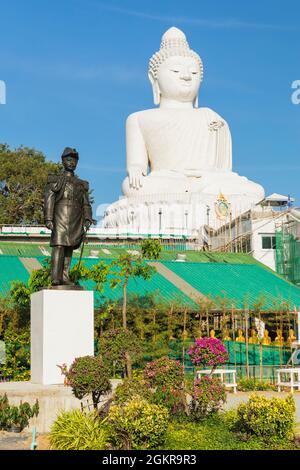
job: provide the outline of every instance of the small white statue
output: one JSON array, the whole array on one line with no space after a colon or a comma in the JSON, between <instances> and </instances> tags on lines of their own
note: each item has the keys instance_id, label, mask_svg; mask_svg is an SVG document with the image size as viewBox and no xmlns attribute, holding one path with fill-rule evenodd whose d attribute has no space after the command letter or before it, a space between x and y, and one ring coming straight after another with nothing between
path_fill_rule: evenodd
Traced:
<instances>
[{"instance_id":1,"label":"small white statue","mask_svg":"<svg viewBox=\"0 0 300 470\"><path fill-rule=\"evenodd\" d=\"M154 103L160 107L133 113L128 117L126 125L127 176L122 185L124 195L128 197L176 193L199 193L217 196L221 192L226 196L244 196L249 203L255 203L264 198L264 191L261 186L232 172L232 150L230 130L225 120L210 108L198 108L198 94L203 75L203 67L201 59L195 52L191 50L183 32L173 26L163 35L160 50L153 55L149 63L149 77L153 89Z\"/></svg>"}]
</instances>

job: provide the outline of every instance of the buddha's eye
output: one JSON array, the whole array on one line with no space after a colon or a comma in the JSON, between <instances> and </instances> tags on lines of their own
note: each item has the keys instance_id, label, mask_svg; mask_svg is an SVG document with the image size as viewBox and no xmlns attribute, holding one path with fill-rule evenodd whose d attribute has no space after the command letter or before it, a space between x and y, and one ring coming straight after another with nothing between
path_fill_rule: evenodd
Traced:
<instances>
[{"instance_id":1,"label":"buddha's eye","mask_svg":"<svg viewBox=\"0 0 300 470\"><path fill-rule=\"evenodd\" d=\"M172 69L172 72L177 73L179 73L179 70Z\"/></svg>"},{"instance_id":2,"label":"buddha's eye","mask_svg":"<svg viewBox=\"0 0 300 470\"><path fill-rule=\"evenodd\" d=\"M196 74L199 72L195 71L190 72L194 75L198 75Z\"/></svg>"}]
</instances>

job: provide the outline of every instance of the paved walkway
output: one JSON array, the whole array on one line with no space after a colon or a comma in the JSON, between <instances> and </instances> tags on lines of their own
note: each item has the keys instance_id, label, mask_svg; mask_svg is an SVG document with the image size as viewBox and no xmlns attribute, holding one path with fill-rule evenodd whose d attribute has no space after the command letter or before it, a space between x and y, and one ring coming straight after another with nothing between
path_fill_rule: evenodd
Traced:
<instances>
[{"instance_id":1,"label":"paved walkway","mask_svg":"<svg viewBox=\"0 0 300 470\"><path fill-rule=\"evenodd\" d=\"M6 432L0 431L0 450L30 450L30 446L31 440L29 434Z\"/></svg>"}]
</instances>

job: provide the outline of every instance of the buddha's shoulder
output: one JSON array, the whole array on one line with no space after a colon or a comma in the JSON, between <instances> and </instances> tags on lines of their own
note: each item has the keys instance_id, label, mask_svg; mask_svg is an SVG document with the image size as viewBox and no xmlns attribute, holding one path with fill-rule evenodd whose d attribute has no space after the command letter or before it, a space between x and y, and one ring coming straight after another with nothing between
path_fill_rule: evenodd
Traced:
<instances>
[{"instance_id":1,"label":"buddha's shoulder","mask_svg":"<svg viewBox=\"0 0 300 470\"><path fill-rule=\"evenodd\" d=\"M205 115L210 118L211 117L216 117L222 119L223 119L216 111L210 108L206 107L201 107L197 109L197 113L198 112L202 114L206 114Z\"/></svg>"},{"instance_id":2,"label":"buddha's shoulder","mask_svg":"<svg viewBox=\"0 0 300 470\"><path fill-rule=\"evenodd\" d=\"M139 111L133 113L128 116L127 121L128 123L136 121L138 121L141 119L153 116L154 115L158 115L160 111L160 109L158 108L150 108L152 109L148 109Z\"/></svg>"}]
</instances>

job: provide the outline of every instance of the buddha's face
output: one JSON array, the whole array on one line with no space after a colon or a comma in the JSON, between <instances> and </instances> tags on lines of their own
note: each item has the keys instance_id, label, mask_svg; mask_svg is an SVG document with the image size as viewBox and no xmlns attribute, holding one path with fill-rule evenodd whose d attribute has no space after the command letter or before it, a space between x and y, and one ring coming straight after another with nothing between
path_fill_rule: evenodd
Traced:
<instances>
[{"instance_id":1,"label":"buddha's face","mask_svg":"<svg viewBox=\"0 0 300 470\"><path fill-rule=\"evenodd\" d=\"M182 102L193 102L196 98L198 94L201 79L199 66L196 60L190 57L173 56L166 59L159 67L157 75L157 80L161 96L165 98L176 100Z\"/></svg>"}]
</instances>

